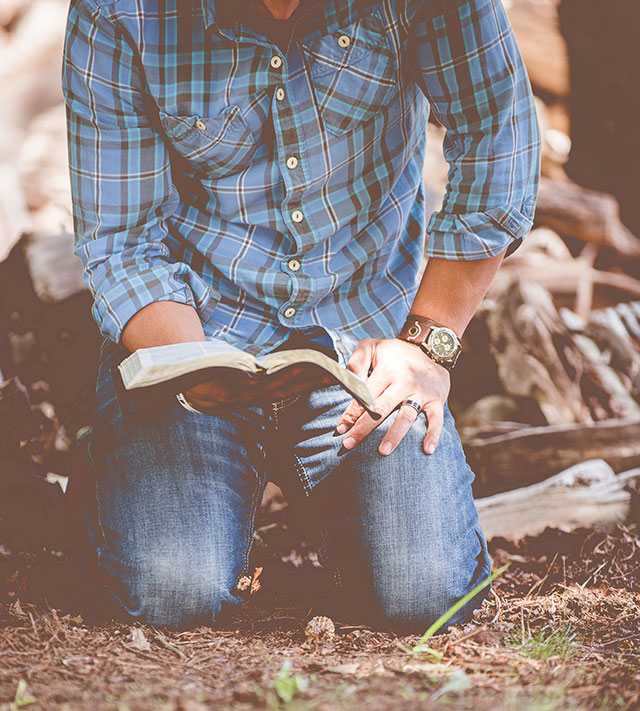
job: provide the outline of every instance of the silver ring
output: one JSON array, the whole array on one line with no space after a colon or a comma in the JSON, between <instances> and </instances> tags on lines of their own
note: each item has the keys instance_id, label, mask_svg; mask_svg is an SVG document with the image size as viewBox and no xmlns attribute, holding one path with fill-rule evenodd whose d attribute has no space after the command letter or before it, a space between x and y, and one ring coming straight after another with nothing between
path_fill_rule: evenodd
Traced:
<instances>
[{"instance_id":1,"label":"silver ring","mask_svg":"<svg viewBox=\"0 0 640 711\"><path fill-rule=\"evenodd\" d=\"M401 402L400 407L407 405L415 409L418 414L422 411L422 405L418 402L414 400L410 399L406 399Z\"/></svg>"}]
</instances>

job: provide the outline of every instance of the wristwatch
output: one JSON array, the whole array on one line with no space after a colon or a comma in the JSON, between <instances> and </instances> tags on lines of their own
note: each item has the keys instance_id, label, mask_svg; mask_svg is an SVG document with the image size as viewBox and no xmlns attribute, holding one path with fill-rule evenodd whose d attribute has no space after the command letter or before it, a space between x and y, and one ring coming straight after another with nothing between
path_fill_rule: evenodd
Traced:
<instances>
[{"instance_id":1,"label":"wristwatch","mask_svg":"<svg viewBox=\"0 0 640 711\"><path fill-rule=\"evenodd\" d=\"M461 351L460 340L454 331L428 318L409 314L398 338L417 345L431 359L450 370L454 368Z\"/></svg>"}]
</instances>

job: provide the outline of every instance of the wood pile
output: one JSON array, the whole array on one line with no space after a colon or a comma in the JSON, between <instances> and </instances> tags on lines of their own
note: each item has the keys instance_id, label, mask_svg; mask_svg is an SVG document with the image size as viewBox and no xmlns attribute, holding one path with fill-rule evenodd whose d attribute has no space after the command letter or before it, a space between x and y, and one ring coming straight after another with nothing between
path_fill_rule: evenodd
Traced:
<instances>
[{"instance_id":1,"label":"wood pile","mask_svg":"<svg viewBox=\"0 0 640 711\"><path fill-rule=\"evenodd\" d=\"M640 241L621 214L617 197L566 173L566 166L579 160L573 143L574 53L572 41L566 42L566 18L575 0L505 0L535 91L543 142L542 186L533 232L501 268L479 312L469 326L463 340L464 353L452 379L450 401L476 481L482 522L493 536L517 537L546 525L567 526L622 519L630 509L632 493L626 490L640 468ZM5 0L0 6L0 327L0 415L0 501L27 501L30 486L37 511L59 505L57 478L69 475L72 443L89 421L100 337L90 315L90 297L83 284L80 263L72 253L73 238L66 158L64 111L60 89L60 60L67 0ZM442 129L431 124L425 169L428 211L439 208L448 170L441 153ZM13 517L10 504L0 509L1 531L29 517L26 502ZM579 33L580 19L572 15L572 38ZM14 420L27 428L16 433L7 424ZM577 0L589 8L590 18L596 12L590 0Z\"/></svg>"}]
</instances>

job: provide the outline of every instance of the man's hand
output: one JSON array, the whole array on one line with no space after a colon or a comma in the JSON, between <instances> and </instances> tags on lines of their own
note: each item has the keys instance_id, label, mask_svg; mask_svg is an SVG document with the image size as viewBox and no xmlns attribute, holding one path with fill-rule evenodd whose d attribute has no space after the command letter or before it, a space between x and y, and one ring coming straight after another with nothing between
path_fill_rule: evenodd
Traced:
<instances>
[{"instance_id":1,"label":"man's hand","mask_svg":"<svg viewBox=\"0 0 640 711\"><path fill-rule=\"evenodd\" d=\"M433 361L413 344L397 339L365 339L358 344L348 363L348 368L366 381L371 393L376 399L376 408L385 419L405 398L419 402L428 420L428 431L423 443L424 453L431 454L435 450L442 430L444 405L450 389L450 375L447 369ZM336 431L340 434L348 433L342 443L347 450L353 448L375 429L382 420L374 421L357 402L353 401L339 420ZM403 406L399 410L393 423L380 444L379 453L387 456L395 449L413 424L418 414L412 406Z\"/></svg>"}]
</instances>

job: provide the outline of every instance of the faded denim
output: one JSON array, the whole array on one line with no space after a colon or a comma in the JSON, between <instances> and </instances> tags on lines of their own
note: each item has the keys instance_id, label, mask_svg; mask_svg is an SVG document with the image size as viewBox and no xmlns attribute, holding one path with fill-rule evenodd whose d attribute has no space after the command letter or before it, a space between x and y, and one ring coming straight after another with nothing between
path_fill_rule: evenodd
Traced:
<instances>
[{"instance_id":1,"label":"faded denim","mask_svg":"<svg viewBox=\"0 0 640 711\"><path fill-rule=\"evenodd\" d=\"M240 605L243 601L232 593L240 576L248 572L254 522L267 478L280 485L297 512L317 533L322 563L331 570L349 615L356 620L417 634L490 573L490 561L471 492L472 475L447 405L440 443L432 456L421 451L427 423L422 414L394 453L383 458L376 450L393 415L351 452L341 448L342 437L333 435L336 423L351 399L337 386L298 395L268 405L211 416L189 413L175 401L163 408L123 415L108 371L128 353L107 341L101 355L94 421L88 436L90 505L84 507L75 543L85 570L94 582L105 589L129 615L148 623L178 628L204 621L213 622L224 605ZM454 623L466 620L487 594L488 587L450 620Z\"/></svg>"}]
</instances>

